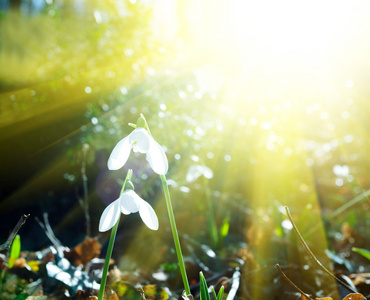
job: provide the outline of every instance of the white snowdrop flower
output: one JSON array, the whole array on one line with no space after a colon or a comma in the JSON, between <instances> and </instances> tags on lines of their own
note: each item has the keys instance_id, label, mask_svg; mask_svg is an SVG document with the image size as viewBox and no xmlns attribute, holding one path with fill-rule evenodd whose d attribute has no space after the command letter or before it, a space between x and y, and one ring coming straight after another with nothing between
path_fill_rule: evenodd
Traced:
<instances>
[{"instance_id":1,"label":"white snowdrop flower","mask_svg":"<svg viewBox=\"0 0 370 300\"><path fill-rule=\"evenodd\" d=\"M126 163L132 148L135 152L146 153L146 158L154 172L160 175L165 175L168 170L168 163L167 158L163 149L151 136L145 128L138 127L126 137L119 141L113 150L108 160L108 169L112 170L116 170L122 167Z\"/></svg>"},{"instance_id":2,"label":"white snowdrop flower","mask_svg":"<svg viewBox=\"0 0 370 300\"><path fill-rule=\"evenodd\" d=\"M154 210L149 203L148 203L140 197L132 190L125 190L119 198L107 206L103 212L99 224L99 231L102 232L108 231L110 229L118 222L119 216L121 212L126 215L133 213L139 212L141 218L146 226L152 230L158 230L158 219L156 214Z\"/></svg>"}]
</instances>

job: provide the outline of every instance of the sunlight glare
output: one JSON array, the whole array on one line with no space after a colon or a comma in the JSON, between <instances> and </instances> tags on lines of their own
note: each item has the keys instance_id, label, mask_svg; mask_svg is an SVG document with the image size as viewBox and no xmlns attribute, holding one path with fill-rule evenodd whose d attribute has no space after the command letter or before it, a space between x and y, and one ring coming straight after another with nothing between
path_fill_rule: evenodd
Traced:
<instances>
[{"instance_id":1,"label":"sunlight glare","mask_svg":"<svg viewBox=\"0 0 370 300\"><path fill-rule=\"evenodd\" d=\"M290 0L280 1L273 1L269 0L261 1L253 1L233 0L233 23L235 38L238 40L253 28L253 35L259 43L271 46L273 51L286 51L293 52L300 51L313 54L316 51L320 52L325 49L333 35L340 34L344 27L347 20L349 1L306 1L306 2Z\"/></svg>"}]
</instances>

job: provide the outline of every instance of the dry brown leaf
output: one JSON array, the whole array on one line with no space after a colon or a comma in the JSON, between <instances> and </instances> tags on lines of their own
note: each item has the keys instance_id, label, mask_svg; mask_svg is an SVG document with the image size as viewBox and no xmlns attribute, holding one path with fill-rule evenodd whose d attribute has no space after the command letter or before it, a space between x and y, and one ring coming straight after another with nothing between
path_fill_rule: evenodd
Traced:
<instances>
[{"instance_id":1,"label":"dry brown leaf","mask_svg":"<svg viewBox=\"0 0 370 300\"><path fill-rule=\"evenodd\" d=\"M350 294L348 294L345 298L344 296L343 300L364 300L365 298L362 294L358 293L352 293Z\"/></svg>"},{"instance_id":2,"label":"dry brown leaf","mask_svg":"<svg viewBox=\"0 0 370 300\"><path fill-rule=\"evenodd\" d=\"M99 257L100 255L101 250L102 246L101 245L96 239L90 238L86 238L83 242L79 244L68 252L65 253L65 257L75 266L83 264L84 266L94 258Z\"/></svg>"},{"instance_id":3,"label":"dry brown leaf","mask_svg":"<svg viewBox=\"0 0 370 300\"><path fill-rule=\"evenodd\" d=\"M108 296L108 300L119 300L118 295L114 292L113 292Z\"/></svg>"},{"instance_id":4,"label":"dry brown leaf","mask_svg":"<svg viewBox=\"0 0 370 300\"><path fill-rule=\"evenodd\" d=\"M78 290L77 293L70 299L77 300L98 300L98 297L94 295L91 295L91 291L86 291ZM105 300L119 300L119 299L116 293L113 291L106 289L103 298Z\"/></svg>"},{"instance_id":5,"label":"dry brown leaf","mask_svg":"<svg viewBox=\"0 0 370 300\"><path fill-rule=\"evenodd\" d=\"M355 286L358 286L360 284L366 283L367 280L370 279L370 273L360 273L356 274L353 274L349 275L349 277L352 281Z\"/></svg>"},{"instance_id":6,"label":"dry brown leaf","mask_svg":"<svg viewBox=\"0 0 370 300\"><path fill-rule=\"evenodd\" d=\"M353 234L354 236L354 231L351 227L348 222L344 222L341 227L341 230L344 244L345 243L349 243L353 244L354 240Z\"/></svg>"},{"instance_id":7,"label":"dry brown leaf","mask_svg":"<svg viewBox=\"0 0 370 300\"><path fill-rule=\"evenodd\" d=\"M14 263L14 266L12 267L17 268L25 268L27 263L26 264L26 259L22 257L18 258L17 258Z\"/></svg>"},{"instance_id":8,"label":"dry brown leaf","mask_svg":"<svg viewBox=\"0 0 370 300\"><path fill-rule=\"evenodd\" d=\"M81 290L78 290L74 296L72 297L71 298L71 299L76 300L94 300L99 299L95 296L91 295L91 292L85 292Z\"/></svg>"},{"instance_id":9,"label":"dry brown leaf","mask_svg":"<svg viewBox=\"0 0 370 300\"><path fill-rule=\"evenodd\" d=\"M358 293L353 293L349 294L341 300L365 300L365 298L362 294ZM301 299L304 300L312 300L312 298L311 298L306 295L301 293ZM334 300L330 297L325 297L323 298L316 298L313 300Z\"/></svg>"}]
</instances>

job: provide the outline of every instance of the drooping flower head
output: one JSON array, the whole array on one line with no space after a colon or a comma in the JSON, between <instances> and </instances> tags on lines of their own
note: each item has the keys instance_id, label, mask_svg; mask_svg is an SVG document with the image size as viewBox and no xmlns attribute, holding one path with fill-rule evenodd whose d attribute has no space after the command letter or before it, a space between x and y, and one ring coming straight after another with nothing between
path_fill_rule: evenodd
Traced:
<instances>
[{"instance_id":1,"label":"drooping flower head","mask_svg":"<svg viewBox=\"0 0 370 300\"><path fill-rule=\"evenodd\" d=\"M100 219L99 226L99 231L102 232L108 231L110 229L115 225L119 218L121 212L126 215L133 213L139 212L141 218L147 227L153 230L158 230L158 219L156 214L154 210L149 203L148 203L140 197L132 190L127 190L122 193L120 197L105 208Z\"/></svg>"},{"instance_id":2,"label":"drooping flower head","mask_svg":"<svg viewBox=\"0 0 370 300\"><path fill-rule=\"evenodd\" d=\"M108 160L108 169L112 170L116 170L122 167L126 163L132 148L135 152L146 153L146 159L149 163L154 172L160 175L165 175L168 170L168 163L167 158L163 149L153 138L148 131L147 123L142 115L135 126L138 127L133 131L126 137L119 141L114 148ZM146 127L147 129L143 128Z\"/></svg>"}]
</instances>

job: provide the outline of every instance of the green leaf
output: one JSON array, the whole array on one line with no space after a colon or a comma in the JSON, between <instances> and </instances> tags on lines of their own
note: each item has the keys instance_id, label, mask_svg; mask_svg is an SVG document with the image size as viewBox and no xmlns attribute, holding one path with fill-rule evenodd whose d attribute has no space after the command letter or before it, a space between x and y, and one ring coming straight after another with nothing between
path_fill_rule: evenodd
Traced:
<instances>
[{"instance_id":1,"label":"green leaf","mask_svg":"<svg viewBox=\"0 0 370 300\"><path fill-rule=\"evenodd\" d=\"M202 272L199 273L200 283L200 300L210 300L210 296L208 290L207 284L204 276Z\"/></svg>"},{"instance_id":2,"label":"green leaf","mask_svg":"<svg viewBox=\"0 0 370 300\"><path fill-rule=\"evenodd\" d=\"M161 287L157 285L145 285L143 289L146 299L166 300L170 297L169 296L165 290Z\"/></svg>"},{"instance_id":3,"label":"green leaf","mask_svg":"<svg viewBox=\"0 0 370 300\"><path fill-rule=\"evenodd\" d=\"M353 251L360 254L369 260L370 260L370 251L365 249L361 248L352 247L352 251Z\"/></svg>"},{"instance_id":4,"label":"green leaf","mask_svg":"<svg viewBox=\"0 0 370 300\"><path fill-rule=\"evenodd\" d=\"M214 288L212 285L212 292L215 300L216 298L217 300L217 296Z\"/></svg>"},{"instance_id":5,"label":"green leaf","mask_svg":"<svg viewBox=\"0 0 370 300\"><path fill-rule=\"evenodd\" d=\"M228 234L229 230L229 226L230 216L227 216L223 221L222 225L220 229L220 235L222 239L225 238Z\"/></svg>"},{"instance_id":6,"label":"green leaf","mask_svg":"<svg viewBox=\"0 0 370 300\"><path fill-rule=\"evenodd\" d=\"M218 295L216 295L216 293L213 287L212 288L213 295L215 300L222 300L224 292L224 286L221 286L221 287L219 291Z\"/></svg>"},{"instance_id":7,"label":"green leaf","mask_svg":"<svg viewBox=\"0 0 370 300\"><path fill-rule=\"evenodd\" d=\"M221 286L221 287L218 293L216 300L222 300L224 292L224 286Z\"/></svg>"},{"instance_id":8,"label":"green leaf","mask_svg":"<svg viewBox=\"0 0 370 300\"><path fill-rule=\"evenodd\" d=\"M129 299L140 300L141 298L140 292L132 285L126 282L122 281L117 281L113 283L112 284L112 289L115 291L119 298Z\"/></svg>"},{"instance_id":9,"label":"green leaf","mask_svg":"<svg viewBox=\"0 0 370 300\"><path fill-rule=\"evenodd\" d=\"M23 293L18 295L12 300L24 300L28 298L29 296L29 294L27 293Z\"/></svg>"},{"instance_id":10,"label":"green leaf","mask_svg":"<svg viewBox=\"0 0 370 300\"><path fill-rule=\"evenodd\" d=\"M161 265L164 270L167 271L173 271L177 270L177 264L173 263L172 264L168 263L164 263Z\"/></svg>"},{"instance_id":11,"label":"green leaf","mask_svg":"<svg viewBox=\"0 0 370 300\"><path fill-rule=\"evenodd\" d=\"M20 235L16 235L13 241L10 252L10 256L8 262L8 267L11 268L14 266L14 263L17 258L19 258L21 247Z\"/></svg>"}]
</instances>

